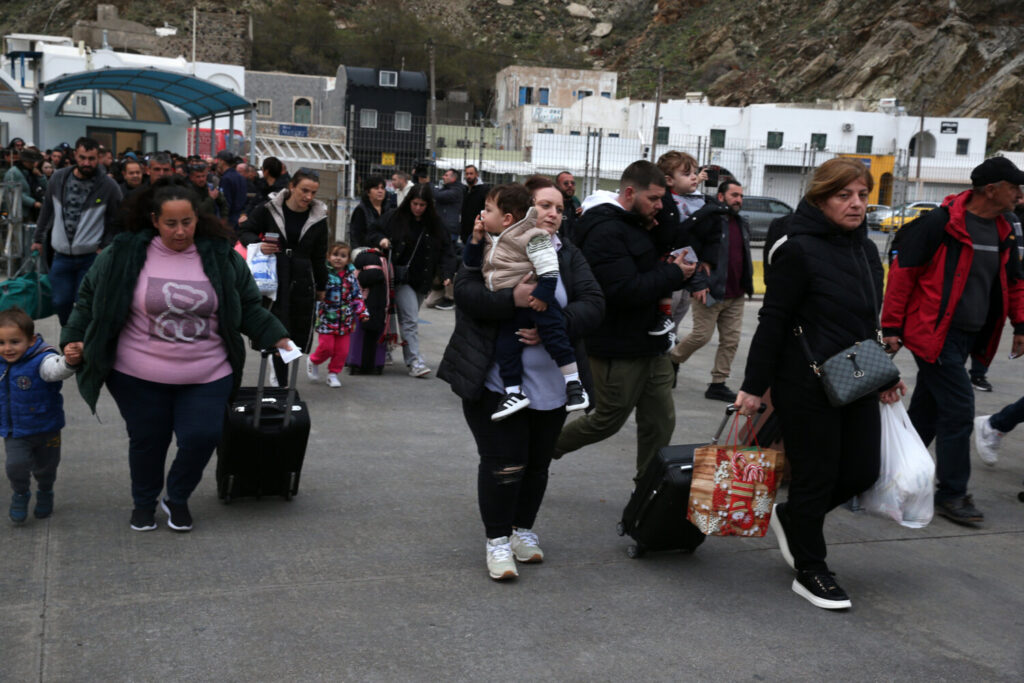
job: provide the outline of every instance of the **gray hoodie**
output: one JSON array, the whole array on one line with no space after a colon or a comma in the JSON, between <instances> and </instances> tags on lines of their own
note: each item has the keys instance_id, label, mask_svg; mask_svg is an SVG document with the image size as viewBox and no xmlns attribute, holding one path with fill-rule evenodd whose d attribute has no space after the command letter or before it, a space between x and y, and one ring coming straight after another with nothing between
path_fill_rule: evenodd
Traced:
<instances>
[{"instance_id":1,"label":"gray hoodie","mask_svg":"<svg viewBox=\"0 0 1024 683\"><path fill-rule=\"evenodd\" d=\"M122 199L118 184L106 173L104 166L97 166L92 188L84 204L77 226L69 238L64 223L64 190L74 167L57 170L50 179L33 240L44 245L48 243L58 253L65 255L81 255L93 253L109 244L114 236L113 223Z\"/></svg>"}]
</instances>

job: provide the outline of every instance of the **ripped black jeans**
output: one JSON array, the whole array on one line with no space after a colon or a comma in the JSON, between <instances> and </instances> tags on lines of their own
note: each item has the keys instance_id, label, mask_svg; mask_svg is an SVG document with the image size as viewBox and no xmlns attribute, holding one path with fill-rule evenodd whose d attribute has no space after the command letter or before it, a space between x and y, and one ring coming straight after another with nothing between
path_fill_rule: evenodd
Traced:
<instances>
[{"instance_id":1,"label":"ripped black jeans","mask_svg":"<svg viewBox=\"0 0 1024 683\"><path fill-rule=\"evenodd\" d=\"M477 444L480 460L478 468L478 503L488 539L511 535L513 528L532 528L547 486L549 468L554 447L566 418L565 408L547 411L524 409L498 422L492 422L491 417L503 395L485 390L478 401L463 400L464 416Z\"/></svg>"}]
</instances>

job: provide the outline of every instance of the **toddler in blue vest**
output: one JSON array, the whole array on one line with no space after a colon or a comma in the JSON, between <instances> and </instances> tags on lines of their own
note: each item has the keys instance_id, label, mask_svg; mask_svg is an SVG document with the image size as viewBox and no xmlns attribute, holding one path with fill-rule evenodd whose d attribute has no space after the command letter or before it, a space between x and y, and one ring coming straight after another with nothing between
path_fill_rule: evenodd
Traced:
<instances>
[{"instance_id":1,"label":"toddler in blue vest","mask_svg":"<svg viewBox=\"0 0 1024 683\"><path fill-rule=\"evenodd\" d=\"M63 357L34 332L33 319L17 306L0 312L0 432L4 438L6 457L6 473L13 489L9 516L17 525L26 521L31 493L31 477L35 478L38 490L34 514L36 518L46 518L52 514L54 502L53 487L60 458L61 430L65 424L61 391L62 381L72 376L81 361L81 348L71 344Z\"/></svg>"}]
</instances>

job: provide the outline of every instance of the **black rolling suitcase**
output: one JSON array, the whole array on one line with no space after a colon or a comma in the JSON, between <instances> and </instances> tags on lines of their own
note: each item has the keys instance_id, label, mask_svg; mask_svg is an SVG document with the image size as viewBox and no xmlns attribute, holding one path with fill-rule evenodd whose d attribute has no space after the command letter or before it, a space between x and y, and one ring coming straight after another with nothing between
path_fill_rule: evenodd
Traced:
<instances>
[{"instance_id":1,"label":"black rolling suitcase","mask_svg":"<svg viewBox=\"0 0 1024 683\"><path fill-rule=\"evenodd\" d=\"M299 399L295 388L299 359L291 363L288 388L265 388L268 355L277 351L262 351L258 387L242 387L228 405L223 436L217 451L216 475L218 495L223 502L229 503L236 497L282 495L287 501L298 492L299 481L310 430L310 417L306 404Z\"/></svg>"},{"instance_id":2,"label":"black rolling suitcase","mask_svg":"<svg viewBox=\"0 0 1024 683\"><path fill-rule=\"evenodd\" d=\"M638 558L648 551L680 550L691 553L707 538L699 529L687 520L687 509L691 487L695 449L709 444L670 445L661 449L641 476L624 511L617 529L619 535L629 535L636 543L626 548L629 558ZM715 444L736 409L730 404L711 442Z\"/></svg>"}]
</instances>

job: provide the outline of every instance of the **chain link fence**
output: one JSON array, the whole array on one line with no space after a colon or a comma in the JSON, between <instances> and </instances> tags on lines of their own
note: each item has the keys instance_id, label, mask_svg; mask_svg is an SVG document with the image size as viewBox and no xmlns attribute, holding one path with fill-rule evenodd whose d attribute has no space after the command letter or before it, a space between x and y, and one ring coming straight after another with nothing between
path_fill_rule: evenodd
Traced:
<instances>
[{"instance_id":1,"label":"chain link fence","mask_svg":"<svg viewBox=\"0 0 1024 683\"><path fill-rule=\"evenodd\" d=\"M598 189L615 189L622 172L634 160L653 159L670 150L684 151L722 175L729 175L744 185L745 195L774 197L794 207L805 192L816 167L830 159L841 156L857 158L870 168L876 184L870 203L894 206L917 200L938 201L969 186L970 171L984 160L984 152L915 157L910 150L877 145L869 149L847 148L824 144L781 145L772 140L721 139L714 136L665 135L653 140L650 131L585 126L566 132L539 125L535 132L516 131L512 126L499 127L482 119L442 119L433 124L427 118L373 113L372 117L354 109L349 113L347 147L355 162L349 204L352 209L366 177L379 174L388 181L395 170L411 172L416 168L424 169L435 183L448 167L460 171L468 165L476 165L485 183L517 182L535 173L553 177L564 170L575 175L580 198ZM713 192L714 184L709 184L704 191Z\"/></svg>"}]
</instances>

